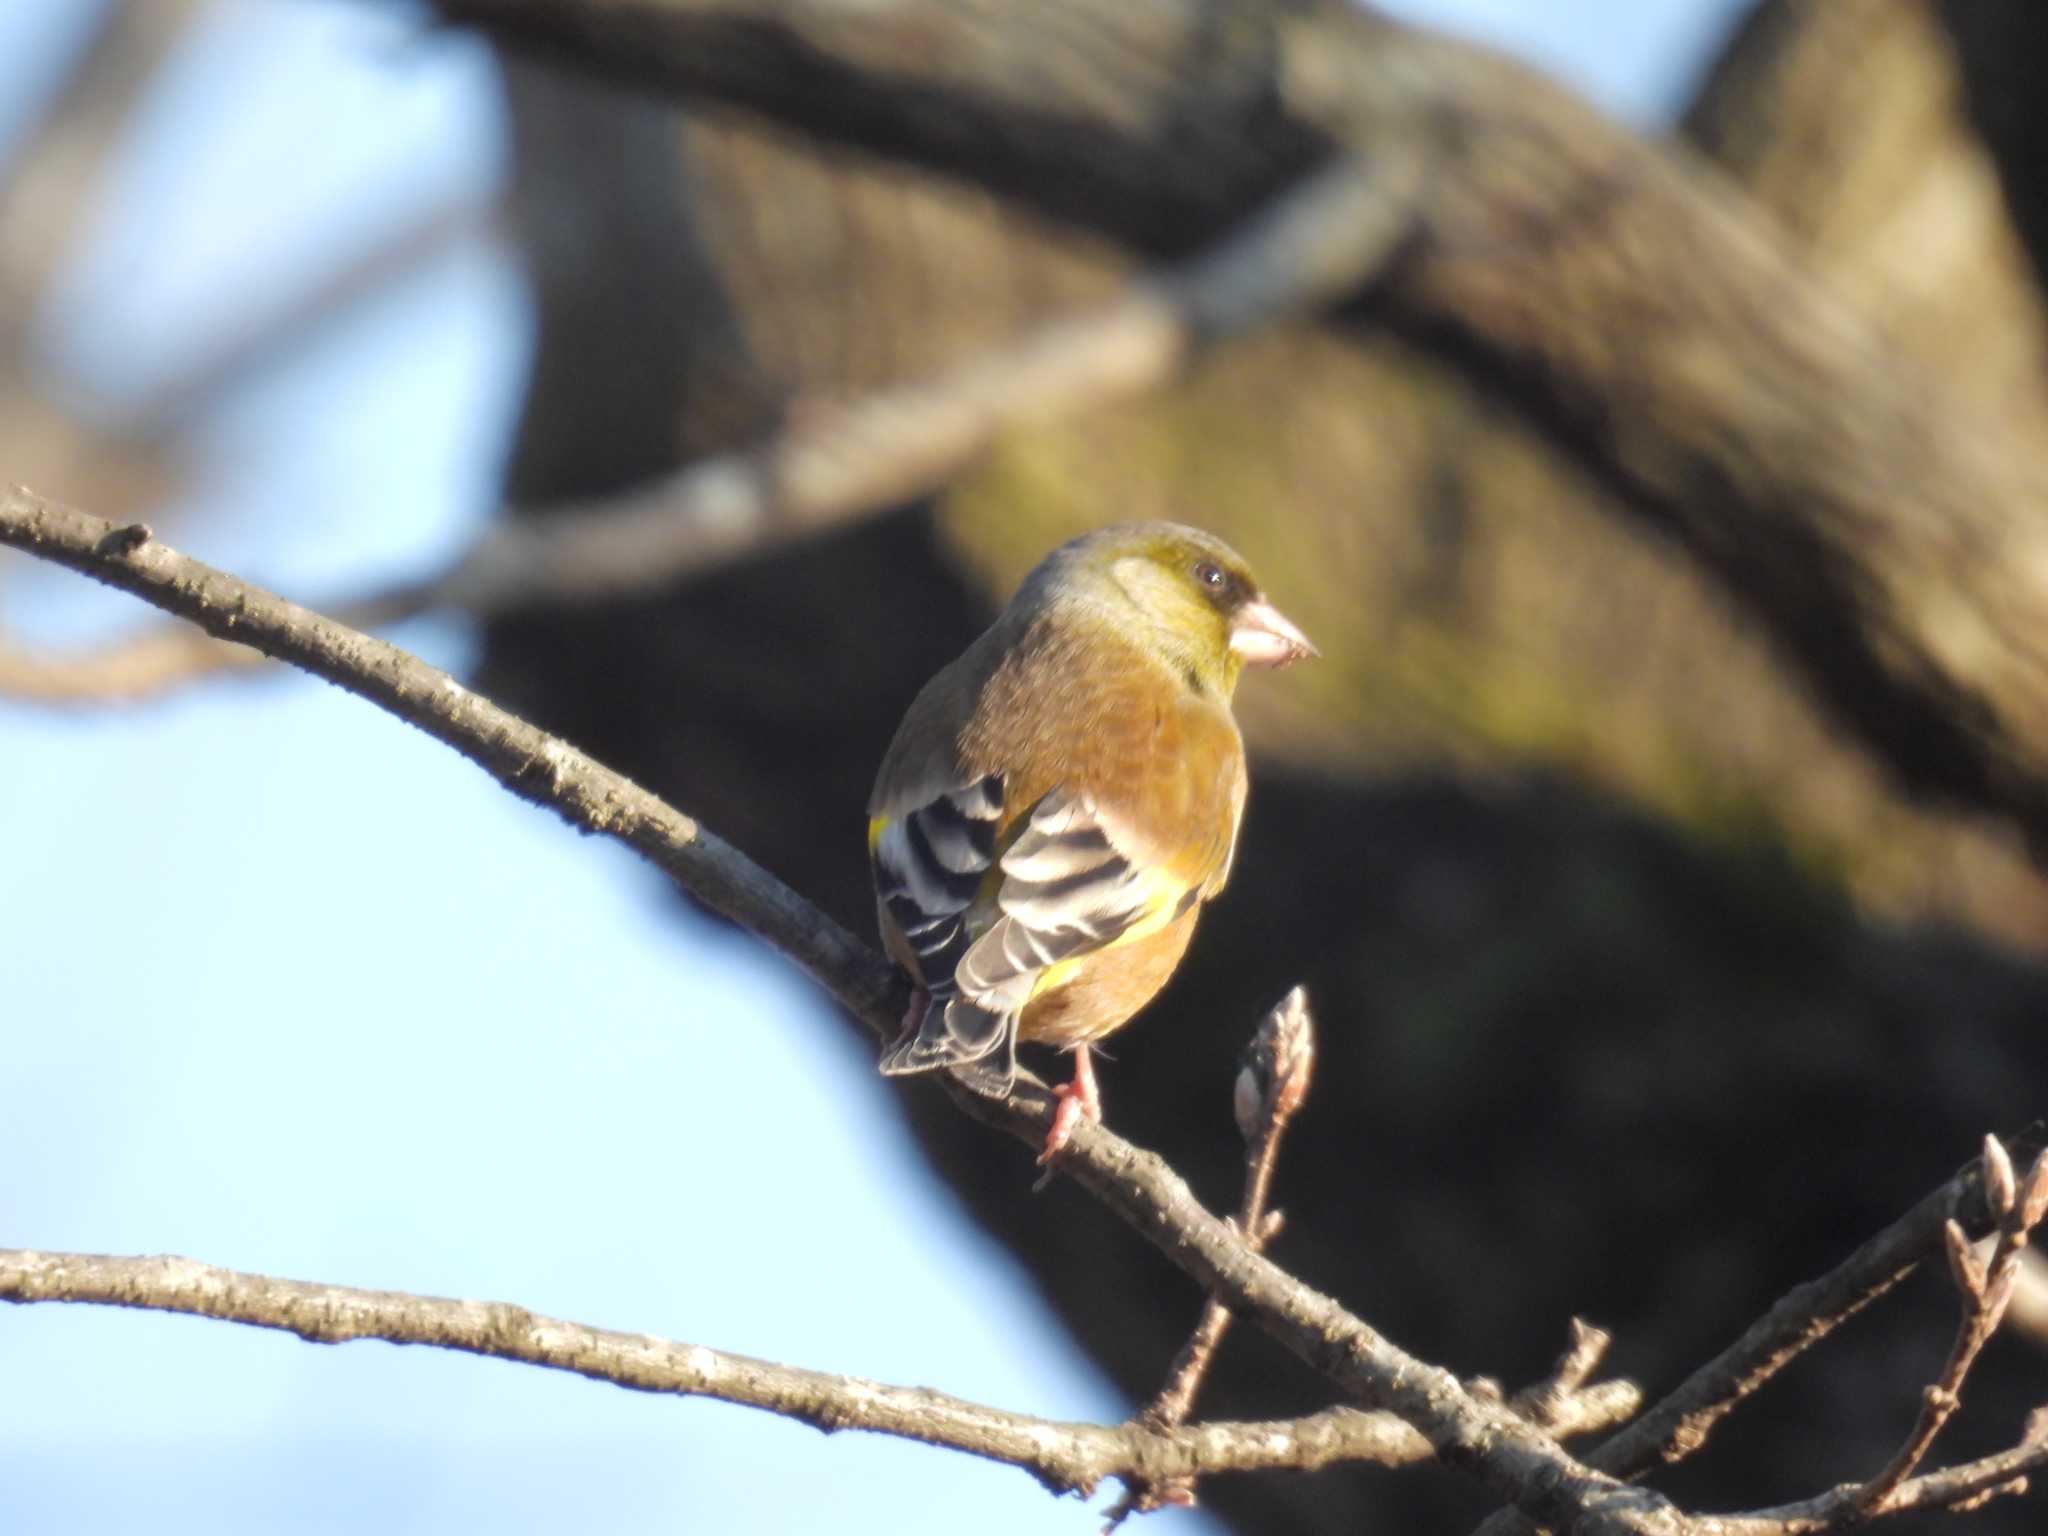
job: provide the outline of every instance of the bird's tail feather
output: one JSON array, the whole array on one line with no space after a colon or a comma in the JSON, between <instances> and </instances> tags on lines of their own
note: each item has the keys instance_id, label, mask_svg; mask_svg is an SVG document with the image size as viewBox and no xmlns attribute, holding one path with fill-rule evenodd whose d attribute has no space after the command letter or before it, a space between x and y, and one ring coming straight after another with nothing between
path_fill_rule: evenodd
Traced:
<instances>
[{"instance_id":1,"label":"bird's tail feather","mask_svg":"<svg viewBox=\"0 0 2048 1536\"><path fill-rule=\"evenodd\" d=\"M909 1028L884 1052L879 1066L884 1075L905 1075L949 1067L974 1090L992 1098L1006 1096L1016 1082L1017 1015L985 1009L957 995L949 999L934 999L914 1028Z\"/></svg>"}]
</instances>

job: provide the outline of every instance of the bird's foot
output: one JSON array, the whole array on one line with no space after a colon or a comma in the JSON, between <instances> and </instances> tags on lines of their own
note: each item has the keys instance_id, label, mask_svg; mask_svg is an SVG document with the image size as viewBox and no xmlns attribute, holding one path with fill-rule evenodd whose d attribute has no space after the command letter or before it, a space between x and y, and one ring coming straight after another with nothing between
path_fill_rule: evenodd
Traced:
<instances>
[{"instance_id":1,"label":"bird's foot","mask_svg":"<svg viewBox=\"0 0 2048 1536\"><path fill-rule=\"evenodd\" d=\"M1092 1065L1090 1048L1085 1044L1075 1047L1075 1070L1072 1082L1054 1086L1051 1091L1057 1103L1043 1149L1038 1161L1040 1165L1047 1165L1068 1144L1076 1124L1084 1119L1092 1123L1100 1123L1102 1117L1100 1096Z\"/></svg>"}]
</instances>

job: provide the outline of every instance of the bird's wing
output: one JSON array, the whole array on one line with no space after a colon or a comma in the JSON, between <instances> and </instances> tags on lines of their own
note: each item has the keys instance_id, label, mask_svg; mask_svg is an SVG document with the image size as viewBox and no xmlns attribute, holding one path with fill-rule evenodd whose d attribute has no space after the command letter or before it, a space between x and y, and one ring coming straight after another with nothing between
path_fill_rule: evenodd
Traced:
<instances>
[{"instance_id":1,"label":"bird's wing","mask_svg":"<svg viewBox=\"0 0 2048 1536\"><path fill-rule=\"evenodd\" d=\"M1001 858L997 904L1001 915L969 950L954 972L959 992L986 1006L1016 1012L1039 990L1052 983L1057 969L1081 956L1150 935L1180 916L1200 896L1200 890L1137 854L1137 839L1090 796L1055 788L1035 806L1024 829Z\"/></svg>"},{"instance_id":2,"label":"bird's wing","mask_svg":"<svg viewBox=\"0 0 2048 1536\"><path fill-rule=\"evenodd\" d=\"M916 1030L907 1032L884 1057L882 1070L894 1074L979 1062L1007 1046L1006 1058L973 1074L987 1091L1006 1091L1015 1076L1016 1021L1026 1004L1088 955L1158 932L1200 898L1201 889L1136 856L1136 839L1090 797L1059 788L1043 796L995 865L994 918L976 938L968 932L969 913L987 865L969 890L966 870L953 872L936 845L918 859L924 896L961 903L935 919L906 879L901 896L883 898L917 954L933 1003ZM883 843L915 849L920 841L908 831L893 840L886 828L877 843L877 871L881 878ZM949 887L937 872L942 867L959 882ZM905 917L926 924L913 935Z\"/></svg>"},{"instance_id":3,"label":"bird's wing","mask_svg":"<svg viewBox=\"0 0 2048 1536\"><path fill-rule=\"evenodd\" d=\"M969 784L942 789L897 815L875 815L870 822L870 852L877 897L914 961L914 975L935 998L952 994L954 970L969 948L969 913L995 865L997 832L1003 806L1003 778L993 773Z\"/></svg>"}]
</instances>

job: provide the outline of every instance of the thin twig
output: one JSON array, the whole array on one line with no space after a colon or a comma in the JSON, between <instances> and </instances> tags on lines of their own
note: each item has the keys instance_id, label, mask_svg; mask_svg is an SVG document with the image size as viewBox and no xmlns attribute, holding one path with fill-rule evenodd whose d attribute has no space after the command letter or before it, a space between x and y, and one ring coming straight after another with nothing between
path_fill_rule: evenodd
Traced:
<instances>
[{"instance_id":1,"label":"thin twig","mask_svg":"<svg viewBox=\"0 0 2048 1536\"><path fill-rule=\"evenodd\" d=\"M1041 325L956 367L840 405L811 404L794 412L776 437L749 450L713 457L621 496L500 519L445 574L373 593L332 607L357 627L380 627L442 607L481 617L543 603L589 602L656 589L733 558L910 500L957 478L1007 430L1073 415L1158 389L1185 369L1202 348L1223 337L1353 297L1394 262L1413 224L1425 173L1418 151L1335 159L1199 258L1135 281L1109 302ZM0 691L41 702L98 705L128 701L253 661L249 651L158 628L81 657L48 657L0 646Z\"/></svg>"},{"instance_id":2,"label":"thin twig","mask_svg":"<svg viewBox=\"0 0 2048 1536\"><path fill-rule=\"evenodd\" d=\"M1677 1462L1699 1450L1719 1421L1811 1346L1894 1287L1943 1245L1945 1225L1952 1217L1979 1231L1996 1222L1986 1202L1981 1164L1974 1161L1824 1275L1792 1288L1718 1356L1697 1368L1677 1388L1595 1450L1587 1463L1610 1475L1633 1479L1656 1465ZM1533 1527L1518 1511L1502 1509L1480 1524L1473 1536L1522 1536ZM2040 1148L2045 1128L2036 1124L2014 1139L2016 1146Z\"/></svg>"},{"instance_id":3,"label":"thin twig","mask_svg":"<svg viewBox=\"0 0 2048 1536\"><path fill-rule=\"evenodd\" d=\"M2016 1183L2009 1154L1995 1135L1987 1135L1981 1164L1984 1201L1998 1224L1997 1238L1988 1262L1978 1260L1961 1225L1951 1218L1943 1228L1951 1274L1963 1301L1956 1333L1939 1379L1924 1390L1921 1409L1908 1436L1886 1466L1861 1489L1858 1506L1867 1517L1889 1511L1900 1485L1913 1473L1959 1406L1961 1389L1973 1364L2000 1325L2011 1300L2030 1233L2048 1212L2048 1150L2037 1155L2025 1179Z\"/></svg>"},{"instance_id":4,"label":"thin twig","mask_svg":"<svg viewBox=\"0 0 2048 1536\"><path fill-rule=\"evenodd\" d=\"M1259 1253L1279 1230L1280 1213L1266 1210L1270 1184L1285 1130L1304 1101L1314 1071L1314 1029L1305 988L1297 985L1265 1016L1249 1044L1234 1087L1234 1114L1247 1147L1246 1179L1235 1224L1248 1247ZM1161 1431L1185 1423L1233 1314L1215 1296L1209 1296L1191 1336L1176 1357L1159 1394L1138 1416L1136 1421ZM1133 1481L1108 1515L1105 1531L1112 1530L1131 1514L1173 1505L1186 1506L1195 1503L1195 1485L1191 1477L1159 1481Z\"/></svg>"},{"instance_id":5,"label":"thin twig","mask_svg":"<svg viewBox=\"0 0 2048 1536\"><path fill-rule=\"evenodd\" d=\"M2048 1407L2031 1413L2019 1442L2011 1449L1906 1481L1894 1490L1883 1513L1890 1516L1910 1510L1945 1510L1958 1512L1976 1508L1996 1497L2027 1493L2030 1475L2048 1467ZM1733 1515L1704 1518L1697 1523L1701 1536L1810 1536L1842 1529L1871 1516L1862 1504L1862 1485L1849 1485L1797 1503Z\"/></svg>"},{"instance_id":6,"label":"thin twig","mask_svg":"<svg viewBox=\"0 0 2048 1536\"><path fill-rule=\"evenodd\" d=\"M1548 1377L1521 1390L1509 1400L1509 1406L1521 1417L1555 1431L1571 1411L1572 1403L1584 1396L1593 1372L1604 1358L1612 1342L1610 1333L1575 1317L1570 1321L1568 1345Z\"/></svg>"},{"instance_id":7,"label":"thin twig","mask_svg":"<svg viewBox=\"0 0 2048 1536\"><path fill-rule=\"evenodd\" d=\"M1985 1204L1981 1173L1974 1163L1928 1195L1823 1276L1793 1288L1727 1348L1595 1453L1594 1463L1617 1476L1633 1476L1655 1464L1679 1461L1698 1449L1719 1420L1805 1350L1901 1281L1942 1246L1945 1225L1952 1215L1978 1230L1994 1221ZM2020 1140L2038 1147L2041 1127L2033 1127Z\"/></svg>"},{"instance_id":8,"label":"thin twig","mask_svg":"<svg viewBox=\"0 0 2048 1536\"><path fill-rule=\"evenodd\" d=\"M1561 1442L1614 1428L1641 1410L1643 1394L1634 1382L1622 1379L1589 1384L1589 1378L1612 1341L1606 1332L1573 1318L1570 1342L1548 1376L1507 1398L1506 1405L1518 1417ZM1109 1510L1105 1536L1131 1514L1193 1502L1193 1498L1173 1498L1170 1492L1180 1487L1192 1495L1196 1479L1192 1476L1159 1484L1147 1484L1138 1479L1126 1479L1127 1493ZM1470 1381L1465 1386L1476 1397L1498 1401L1499 1387L1488 1381ZM1350 1413L1357 1410L1339 1409L1331 1412ZM1143 1416L1131 1422L1148 1423Z\"/></svg>"},{"instance_id":9,"label":"thin twig","mask_svg":"<svg viewBox=\"0 0 2048 1536\"><path fill-rule=\"evenodd\" d=\"M1246 1175L1236 1226L1248 1246L1259 1252L1279 1231L1279 1213L1267 1214L1270 1185L1284 1134L1304 1101L1312 1078L1315 1053L1313 1022L1304 987L1296 986L1265 1016L1247 1050L1234 1090L1238 1124L1247 1144ZM1163 1390L1140 1417L1157 1428L1186 1421L1231 1314L1212 1296L1195 1331L1170 1370Z\"/></svg>"}]
</instances>

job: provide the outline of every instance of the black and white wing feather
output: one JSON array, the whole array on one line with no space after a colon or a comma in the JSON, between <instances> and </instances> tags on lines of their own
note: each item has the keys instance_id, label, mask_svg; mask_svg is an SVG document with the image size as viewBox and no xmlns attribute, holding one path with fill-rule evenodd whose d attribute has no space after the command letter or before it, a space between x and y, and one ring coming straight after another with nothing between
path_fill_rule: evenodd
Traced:
<instances>
[{"instance_id":1,"label":"black and white wing feather","mask_svg":"<svg viewBox=\"0 0 2048 1536\"><path fill-rule=\"evenodd\" d=\"M956 996L955 971L970 947L970 913L995 864L995 844L1003 797L1002 776L990 775L972 784L946 791L905 813L883 819L870 850L877 895L915 960L917 975L934 1000L931 1014L943 1016L946 1002ZM920 1031L896 1042L882 1059L884 1073L913 1072L985 1055L1002 1043L995 1033L948 1042L925 1038L929 1031Z\"/></svg>"},{"instance_id":2,"label":"black and white wing feather","mask_svg":"<svg viewBox=\"0 0 2048 1536\"><path fill-rule=\"evenodd\" d=\"M893 1074L967 1065L1004 1051L1003 1060L968 1075L983 1091L1006 1092L1015 1077L1016 1019L1055 966L1171 921L1197 893L1178 890L1136 862L1089 797L1057 789L1043 797L1000 859L992 899L978 902L993 854L995 814L975 815L1000 799L999 781L985 779L980 786L941 797L885 827L874 848L879 891L916 955L932 1004L919 1025L894 1044L883 1058L882 1071ZM984 798L960 801L994 784Z\"/></svg>"}]
</instances>

